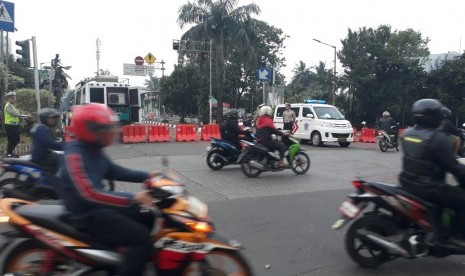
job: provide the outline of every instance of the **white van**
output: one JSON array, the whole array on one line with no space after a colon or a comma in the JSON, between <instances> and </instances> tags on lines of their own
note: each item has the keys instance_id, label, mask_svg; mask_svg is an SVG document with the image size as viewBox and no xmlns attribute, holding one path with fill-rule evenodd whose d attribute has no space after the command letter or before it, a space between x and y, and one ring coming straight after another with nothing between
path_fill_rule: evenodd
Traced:
<instances>
[{"instance_id":1,"label":"white van","mask_svg":"<svg viewBox=\"0 0 465 276\"><path fill-rule=\"evenodd\" d=\"M291 109L295 112L298 128L293 136L304 141L310 140L313 145L320 146L325 142L338 142L341 147L348 147L353 140L353 129L351 123L347 120L345 118L335 106L327 104L325 101L319 100L305 100L304 103L299 103L291 104ZM280 104L275 109L273 121L276 128L281 129L283 128L283 119L282 115L285 110L285 104Z\"/></svg>"}]
</instances>

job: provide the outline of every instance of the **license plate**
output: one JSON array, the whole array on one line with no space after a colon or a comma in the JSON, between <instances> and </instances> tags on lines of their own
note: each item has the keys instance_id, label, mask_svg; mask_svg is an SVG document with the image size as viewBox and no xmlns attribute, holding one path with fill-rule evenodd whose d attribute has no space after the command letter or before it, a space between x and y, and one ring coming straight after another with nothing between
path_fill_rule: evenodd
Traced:
<instances>
[{"instance_id":1,"label":"license plate","mask_svg":"<svg viewBox=\"0 0 465 276\"><path fill-rule=\"evenodd\" d=\"M358 207L349 201L345 201L340 205L339 209L342 214L349 218L355 218L358 214L360 210Z\"/></svg>"},{"instance_id":2,"label":"license plate","mask_svg":"<svg viewBox=\"0 0 465 276\"><path fill-rule=\"evenodd\" d=\"M346 142L347 140L347 138L338 138L338 142Z\"/></svg>"}]
</instances>

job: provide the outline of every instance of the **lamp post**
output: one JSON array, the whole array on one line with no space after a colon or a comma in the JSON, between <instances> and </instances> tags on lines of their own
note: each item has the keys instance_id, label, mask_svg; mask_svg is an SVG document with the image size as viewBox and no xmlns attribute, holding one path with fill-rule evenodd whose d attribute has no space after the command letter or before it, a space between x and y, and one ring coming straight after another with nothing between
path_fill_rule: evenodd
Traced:
<instances>
[{"instance_id":1,"label":"lamp post","mask_svg":"<svg viewBox=\"0 0 465 276\"><path fill-rule=\"evenodd\" d=\"M333 87L332 98L332 102L333 106L335 104L336 90L336 46L328 44L317 39L312 39L315 41L322 44L332 47L334 50L334 72Z\"/></svg>"}]
</instances>

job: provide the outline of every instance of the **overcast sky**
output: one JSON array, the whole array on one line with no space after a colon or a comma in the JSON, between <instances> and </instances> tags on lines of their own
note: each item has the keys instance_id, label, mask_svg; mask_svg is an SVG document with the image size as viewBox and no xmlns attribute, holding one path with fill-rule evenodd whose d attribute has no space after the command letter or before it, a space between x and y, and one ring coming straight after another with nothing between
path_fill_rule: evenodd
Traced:
<instances>
[{"instance_id":1,"label":"overcast sky","mask_svg":"<svg viewBox=\"0 0 465 276\"><path fill-rule=\"evenodd\" d=\"M182 30L177 23L178 8L188 0L134 0L130 1L112 0L11 0L15 5L15 26L19 31L10 33L12 52L16 50L15 40L21 40L36 36L37 40L39 63L49 62L58 52L63 65L71 65L69 72L73 80L69 82L73 87L79 81L87 77L93 76L96 69L96 38L101 40L100 68L110 70L112 74L123 77L123 63L133 63L136 56L144 56L150 52L160 61L164 60L167 69L164 73L169 74L177 60L176 52L172 48L172 39L179 39L186 29ZM314 42L313 37L341 49L340 41L347 36L348 28L355 30L363 26L376 28L382 24L390 24L393 29L402 30L412 28L431 40L429 44L430 52L436 54L465 49L465 1L455 0L431 1L409 0L288 0L284 1L272 0L240 0L240 6L254 2L261 8L261 14L255 17L281 29L291 37L286 40L284 54L287 66L282 70L288 81L292 75L291 69L301 60L309 66L315 66L320 60L326 62L329 68L333 67L333 48ZM138 85L143 83L145 77L130 77L131 84ZM342 72L339 61L337 65L338 72ZM157 71L156 75L161 77L161 71Z\"/></svg>"}]
</instances>

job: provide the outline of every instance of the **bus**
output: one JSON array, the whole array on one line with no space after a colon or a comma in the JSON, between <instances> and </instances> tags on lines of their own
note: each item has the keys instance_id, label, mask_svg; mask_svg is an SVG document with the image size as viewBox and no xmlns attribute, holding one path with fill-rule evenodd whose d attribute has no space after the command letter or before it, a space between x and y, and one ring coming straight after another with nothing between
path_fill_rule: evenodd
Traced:
<instances>
[{"instance_id":1,"label":"bus","mask_svg":"<svg viewBox=\"0 0 465 276\"><path fill-rule=\"evenodd\" d=\"M117 76L96 76L93 80L86 82L81 82L76 85L74 105L77 105L89 103L99 103L104 104L113 109L118 116L122 124L140 123L142 118L141 101L141 95L139 87L131 86L127 83L119 82Z\"/></svg>"}]
</instances>

